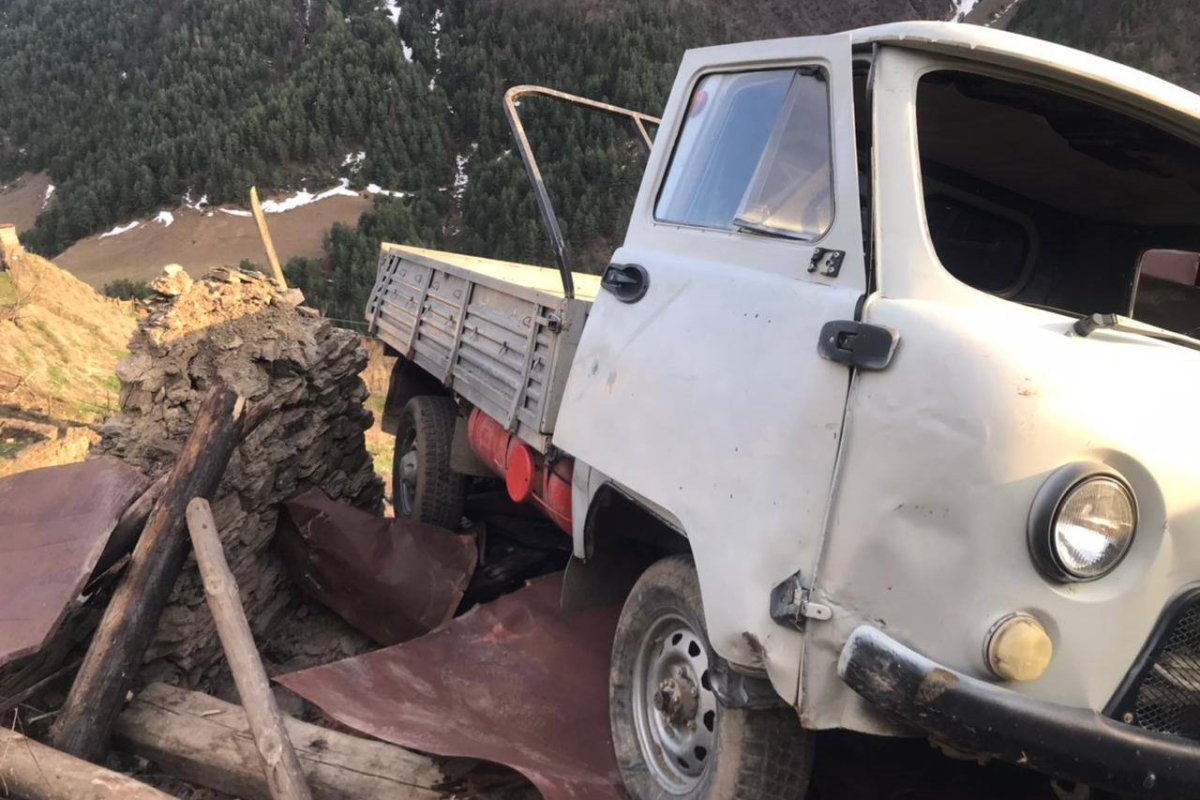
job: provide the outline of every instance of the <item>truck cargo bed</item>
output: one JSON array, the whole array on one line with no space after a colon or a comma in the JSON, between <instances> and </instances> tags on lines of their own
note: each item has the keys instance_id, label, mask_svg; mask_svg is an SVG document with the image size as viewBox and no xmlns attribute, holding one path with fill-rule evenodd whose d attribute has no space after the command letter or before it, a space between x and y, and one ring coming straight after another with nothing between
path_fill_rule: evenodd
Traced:
<instances>
[{"instance_id":1,"label":"truck cargo bed","mask_svg":"<svg viewBox=\"0 0 1200 800\"><path fill-rule=\"evenodd\" d=\"M598 276L575 273L575 299L565 299L557 270L387 243L381 249L377 279L366 309L370 332L541 452L548 448L568 372L590 307L600 286Z\"/></svg>"}]
</instances>

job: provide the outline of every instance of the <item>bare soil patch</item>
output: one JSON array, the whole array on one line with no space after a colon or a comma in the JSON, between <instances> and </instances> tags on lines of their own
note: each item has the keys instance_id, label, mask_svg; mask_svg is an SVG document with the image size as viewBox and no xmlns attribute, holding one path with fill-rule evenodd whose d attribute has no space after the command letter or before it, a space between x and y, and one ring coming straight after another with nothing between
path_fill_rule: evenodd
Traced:
<instances>
[{"instance_id":1,"label":"bare soil patch","mask_svg":"<svg viewBox=\"0 0 1200 800\"><path fill-rule=\"evenodd\" d=\"M0 188L0 224L14 224L18 232L30 229L45 205L47 188L50 184L50 179L47 173L27 173Z\"/></svg>"},{"instance_id":2,"label":"bare soil patch","mask_svg":"<svg viewBox=\"0 0 1200 800\"><path fill-rule=\"evenodd\" d=\"M175 222L168 227L152 219L140 221L136 228L115 236L96 235L80 241L55 258L56 264L97 289L116 279L151 280L169 263L181 264L192 277L199 277L215 266L235 266L244 258L265 266L266 260L256 225L251 217L226 213L231 210L246 214L242 209L209 209L202 213L186 208L171 210ZM325 232L336 222L354 225L371 203L370 197L333 196L286 212L268 215L267 220L281 261L285 262L294 256L319 256Z\"/></svg>"}]
</instances>

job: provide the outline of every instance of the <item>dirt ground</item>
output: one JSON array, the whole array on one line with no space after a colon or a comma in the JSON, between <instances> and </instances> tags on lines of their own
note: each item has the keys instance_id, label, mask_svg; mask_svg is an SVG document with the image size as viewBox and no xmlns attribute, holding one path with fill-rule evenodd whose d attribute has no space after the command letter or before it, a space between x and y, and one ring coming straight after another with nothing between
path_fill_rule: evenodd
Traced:
<instances>
[{"instance_id":1,"label":"dirt ground","mask_svg":"<svg viewBox=\"0 0 1200 800\"><path fill-rule=\"evenodd\" d=\"M26 173L15 180L0 187L0 223L14 224L19 233L32 227L46 200L45 195L50 182L49 176L45 173Z\"/></svg>"},{"instance_id":2,"label":"dirt ground","mask_svg":"<svg viewBox=\"0 0 1200 800\"><path fill-rule=\"evenodd\" d=\"M178 263L196 278L215 266L235 266L244 258L261 265L266 263L262 242L253 218L210 209L202 213L187 208L173 209L174 223L167 227L151 218L124 234L102 238L99 234L80 241L54 259L57 264L98 289L118 278L152 280L166 264ZM284 263L294 256L315 256L320 254L323 236L336 221L354 226L360 214L371 206L370 197L333 196L289 211L268 215L267 219L280 260Z\"/></svg>"}]
</instances>

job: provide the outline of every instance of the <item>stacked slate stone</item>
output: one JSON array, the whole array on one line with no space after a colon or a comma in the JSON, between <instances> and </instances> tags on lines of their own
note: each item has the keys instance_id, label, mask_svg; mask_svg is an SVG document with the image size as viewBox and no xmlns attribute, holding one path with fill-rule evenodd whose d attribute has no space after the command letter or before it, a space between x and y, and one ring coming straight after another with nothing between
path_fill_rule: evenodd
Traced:
<instances>
[{"instance_id":1,"label":"stacked slate stone","mask_svg":"<svg viewBox=\"0 0 1200 800\"><path fill-rule=\"evenodd\" d=\"M281 292L261 273L217 268L195 282L174 264L154 282L128 356L119 363L120 411L101 428L101 440L92 453L112 455L134 465L153 478L172 468L205 394L214 384L225 383L243 396L252 407L264 405L271 411L234 454L212 507L252 626L258 635L266 634L297 599L271 546L281 501L303 488L316 485L331 497L377 512L383 490L362 435L373 419L363 406L368 391L360 376L368 357L356 334L333 326L315 310L301 306L304 297L296 290ZM225 671L195 562L188 563L162 619L142 677L200 688L212 685Z\"/></svg>"}]
</instances>

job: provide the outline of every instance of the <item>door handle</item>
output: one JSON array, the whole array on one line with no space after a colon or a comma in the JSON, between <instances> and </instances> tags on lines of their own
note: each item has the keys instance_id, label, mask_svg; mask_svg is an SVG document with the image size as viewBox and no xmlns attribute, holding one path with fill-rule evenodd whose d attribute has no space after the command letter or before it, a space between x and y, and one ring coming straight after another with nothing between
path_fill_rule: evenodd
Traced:
<instances>
[{"instance_id":1,"label":"door handle","mask_svg":"<svg viewBox=\"0 0 1200 800\"><path fill-rule=\"evenodd\" d=\"M601 288L611 292L620 301L626 303L635 303L644 297L648 290L650 282L649 275L645 268L637 264L628 264L622 265L613 263L607 266L601 279Z\"/></svg>"}]
</instances>

